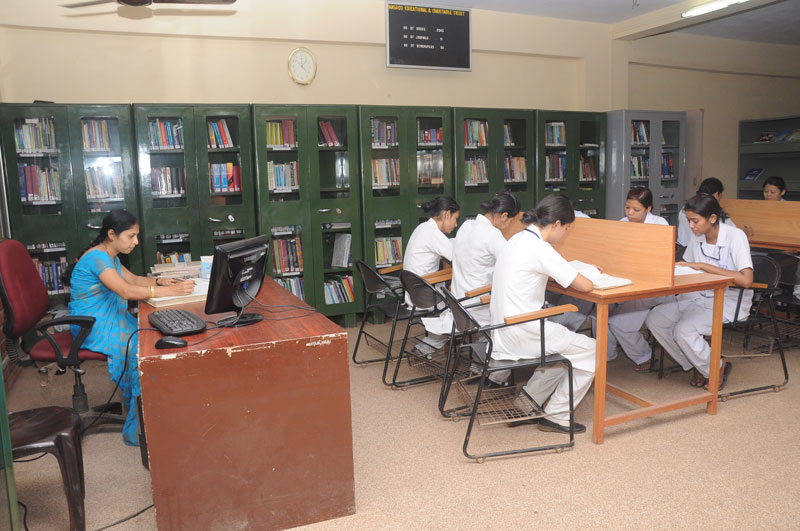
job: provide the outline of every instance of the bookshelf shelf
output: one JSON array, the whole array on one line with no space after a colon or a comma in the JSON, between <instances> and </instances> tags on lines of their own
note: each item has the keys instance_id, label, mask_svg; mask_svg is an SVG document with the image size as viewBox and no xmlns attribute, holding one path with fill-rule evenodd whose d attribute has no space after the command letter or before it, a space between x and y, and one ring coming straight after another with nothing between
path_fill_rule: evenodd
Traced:
<instances>
[{"instance_id":1,"label":"bookshelf shelf","mask_svg":"<svg viewBox=\"0 0 800 531\"><path fill-rule=\"evenodd\" d=\"M620 110L608 113L608 133L607 154L608 166L611 170L607 177L606 198L608 219L619 219L624 216L625 199L631 186L648 186L654 195L653 213L666 217L671 224L676 224L676 217L684 200L685 136L685 113L648 111Z\"/></svg>"},{"instance_id":2,"label":"bookshelf shelf","mask_svg":"<svg viewBox=\"0 0 800 531\"><path fill-rule=\"evenodd\" d=\"M800 175L797 170L800 159L800 116L789 116L754 120L744 120L739 122L739 141L737 197L741 199L763 199L763 183L767 177L775 175L783 177L787 186L786 200L800 200ZM744 177L749 173L760 175L754 180L745 180Z\"/></svg>"}]
</instances>

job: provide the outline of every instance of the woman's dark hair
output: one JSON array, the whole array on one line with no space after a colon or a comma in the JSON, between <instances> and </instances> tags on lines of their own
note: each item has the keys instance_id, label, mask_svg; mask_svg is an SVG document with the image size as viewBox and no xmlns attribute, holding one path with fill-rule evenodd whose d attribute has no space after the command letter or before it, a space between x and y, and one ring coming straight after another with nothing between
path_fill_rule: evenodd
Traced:
<instances>
[{"instance_id":1,"label":"woman's dark hair","mask_svg":"<svg viewBox=\"0 0 800 531\"><path fill-rule=\"evenodd\" d=\"M98 234L80 254L79 258L89 249L98 245L105 241L108 237L109 230L113 230L117 234L122 233L138 223L138 219L132 214L124 210L119 209L110 211L103 219L101 227ZM69 265L62 278L65 285L69 285L72 273L77 261Z\"/></svg>"},{"instance_id":2,"label":"woman's dark hair","mask_svg":"<svg viewBox=\"0 0 800 531\"><path fill-rule=\"evenodd\" d=\"M714 177L710 177L705 179L701 182L699 187L697 191L698 194L704 194L713 195L718 193L720 194L724 191L724 187L722 182L718 179Z\"/></svg>"},{"instance_id":3,"label":"woman's dark hair","mask_svg":"<svg viewBox=\"0 0 800 531\"><path fill-rule=\"evenodd\" d=\"M431 213L432 217L438 217L443 211L447 211L451 213L460 212L460 205L451 197L447 196L441 196L420 205L424 212Z\"/></svg>"},{"instance_id":4,"label":"woman's dark hair","mask_svg":"<svg viewBox=\"0 0 800 531\"><path fill-rule=\"evenodd\" d=\"M496 194L489 200L481 202L480 206L484 211L485 213L500 214L507 213L509 218L515 217L520 211L520 202L511 192L505 191Z\"/></svg>"},{"instance_id":5,"label":"woman's dark hair","mask_svg":"<svg viewBox=\"0 0 800 531\"><path fill-rule=\"evenodd\" d=\"M643 205L645 209L652 208L653 204L653 196L651 191L648 187L644 186L637 186L631 188L628 193L626 199L633 199L637 201Z\"/></svg>"},{"instance_id":6,"label":"woman's dark hair","mask_svg":"<svg viewBox=\"0 0 800 531\"><path fill-rule=\"evenodd\" d=\"M711 215L717 215L717 225L723 218L723 211L718 201L711 195L698 193L687 201L683 209L687 212L691 211L705 218L710 218Z\"/></svg>"},{"instance_id":7,"label":"woman's dark hair","mask_svg":"<svg viewBox=\"0 0 800 531\"><path fill-rule=\"evenodd\" d=\"M772 185L777 187L782 192L786 190L785 182L783 178L779 176L771 176L766 179L762 188L764 188L768 185Z\"/></svg>"},{"instance_id":8,"label":"woman's dark hair","mask_svg":"<svg viewBox=\"0 0 800 531\"><path fill-rule=\"evenodd\" d=\"M567 197L562 194L552 194L545 197L532 209L525 212L522 218L523 223L528 224L535 223L541 227L545 227L559 221L565 225L571 223L575 220L575 216L571 201Z\"/></svg>"}]
</instances>

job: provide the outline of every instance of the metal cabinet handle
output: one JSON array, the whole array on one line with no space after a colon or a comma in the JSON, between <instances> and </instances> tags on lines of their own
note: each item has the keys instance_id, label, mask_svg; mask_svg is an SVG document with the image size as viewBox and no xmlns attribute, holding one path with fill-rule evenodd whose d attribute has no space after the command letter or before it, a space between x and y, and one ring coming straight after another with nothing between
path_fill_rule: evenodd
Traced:
<instances>
[{"instance_id":1,"label":"metal cabinet handle","mask_svg":"<svg viewBox=\"0 0 800 531\"><path fill-rule=\"evenodd\" d=\"M584 199L577 199L577 202L580 203L587 201Z\"/></svg>"},{"instance_id":2,"label":"metal cabinet handle","mask_svg":"<svg viewBox=\"0 0 800 531\"><path fill-rule=\"evenodd\" d=\"M664 199L668 199L672 197L671 195L660 195L659 198Z\"/></svg>"},{"instance_id":3,"label":"metal cabinet handle","mask_svg":"<svg viewBox=\"0 0 800 531\"><path fill-rule=\"evenodd\" d=\"M101 229L101 226L97 225L90 224L86 224L87 228L92 229L98 230Z\"/></svg>"},{"instance_id":4,"label":"metal cabinet handle","mask_svg":"<svg viewBox=\"0 0 800 531\"><path fill-rule=\"evenodd\" d=\"M215 218L209 217L208 220L215 223L221 223L222 221L222 220Z\"/></svg>"},{"instance_id":5,"label":"metal cabinet handle","mask_svg":"<svg viewBox=\"0 0 800 531\"><path fill-rule=\"evenodd\" d=\"M331 209L330 208L327 208L323 209L319 209L318 212L321 213L326 213L331 211Z\"/></svg>"}]
</instances>

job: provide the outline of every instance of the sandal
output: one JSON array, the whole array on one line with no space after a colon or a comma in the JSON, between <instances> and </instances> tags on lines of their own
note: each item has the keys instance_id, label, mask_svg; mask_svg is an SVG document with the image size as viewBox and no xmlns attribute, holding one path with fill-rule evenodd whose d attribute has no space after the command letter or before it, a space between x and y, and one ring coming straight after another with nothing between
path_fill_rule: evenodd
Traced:
<instances>
[{"instance_id":1,"label":"sandal","mask_svg":"<svg viewBox=\"0 0 800 531\"><path fill-rule=\"evenodd\" d=\"M725 360L725 364L722 373L721 379L719 383L718 391L722 391L725 387L727 382L728 377L732 370L732 363ZM708 390L707 380L703 389Z\"/></svg>"},{"instance_id":2,"label":"sandal","mask_svg":"<svg viewBox=\"0 0 800 531\"><path fill-rule=\"evenodd\" d=\"M656 370L655 365L652 361L646 361L634 367L634 371L638 373L652 372Z\"/></svg>"},{"instance_id":3,"label":"sandal","mask_svg":"<svg viewBox=\"0 0 800 531\"><path fill-rule=\"evenodd\" d=\"M692 387L699 388L704 387L707 383L707 379L700 374L696 369L689 383Z\"/></svg>"}]
</instances>

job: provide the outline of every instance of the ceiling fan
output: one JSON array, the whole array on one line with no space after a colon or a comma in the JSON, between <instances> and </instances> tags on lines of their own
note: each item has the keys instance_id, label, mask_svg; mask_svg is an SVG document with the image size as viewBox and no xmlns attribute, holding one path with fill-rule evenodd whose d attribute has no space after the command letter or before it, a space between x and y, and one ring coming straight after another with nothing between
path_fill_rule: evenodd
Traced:
<instances>
[{"instance_id":1,"label":"ceiling fan","mask_svg":"<svg viewBox=\"0 0 800 531\"><path fill-rule=\"evenodd\" d=\"M217 5L227 5L235 3L237 0L86 0L88 1L78 2L70 4L63 4L62 7L70 8L74 8L90 6L111 3L115 2L125 6L135 7L146 6L153 4L194 4Z\"/></svg>"}]
</instances>

